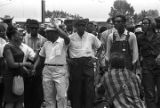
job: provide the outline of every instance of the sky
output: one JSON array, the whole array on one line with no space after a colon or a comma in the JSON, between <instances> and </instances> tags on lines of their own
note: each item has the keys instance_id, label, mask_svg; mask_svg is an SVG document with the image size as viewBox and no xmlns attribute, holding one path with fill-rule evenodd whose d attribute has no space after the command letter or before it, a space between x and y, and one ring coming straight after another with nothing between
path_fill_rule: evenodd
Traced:
<instances>
[{"instance_id":1,"label":"sky","mask_svg":"<svg viewBox=\"0 0 160 108\"><path fill-rule=\"evenodd\" d=\"M56 10L62 10L72 14L78 14L84 18L89 18L90 20L105 21L109 17L108 13L110 12L111 7L112 7L115 0L45 0L46 6L46 10L51 10L49 11ZM19 20L23 18L25 19L28 18L34 18L40 21L41 19L41 0L0 0L0 17L2 17L5 15L9 15L14 16L15 21L16 20ZM160 0L127 0L127 2L131 4L134 8L136 13L138 13L142 10L157 9L160 13Z\"/></svg>"}]
</instances>

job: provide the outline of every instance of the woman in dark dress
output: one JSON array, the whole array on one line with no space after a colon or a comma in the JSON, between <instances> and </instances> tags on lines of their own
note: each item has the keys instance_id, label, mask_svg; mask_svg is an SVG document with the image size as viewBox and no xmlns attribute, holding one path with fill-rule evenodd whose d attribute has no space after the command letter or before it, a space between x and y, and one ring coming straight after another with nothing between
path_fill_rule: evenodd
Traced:
<instances>
[{"instance_id":1,"label":"woman in dark dress","mask_svg":"<svg viewBox=\"0 0 160 108\"><path fill-rule=\"evenodd\" d=\"M22 75L24 71L24 68L22 67L26 66L30 67L32 65L29 63L23 63L24 54L22 50L18 47L20 46L22 41L21 37L18 32L16 28L12 27L11 27L7 29L7 34L9 41L9 43L5 45L4 49L4 53L3 54L5 59L7 63L8 68L7 71L3 74L4 78L4 96L5 108L22 108L23 99L23 95L19 96L15 95L12 91L13 79L14 76L18 75Z\"/></svg>"}]
</instances>

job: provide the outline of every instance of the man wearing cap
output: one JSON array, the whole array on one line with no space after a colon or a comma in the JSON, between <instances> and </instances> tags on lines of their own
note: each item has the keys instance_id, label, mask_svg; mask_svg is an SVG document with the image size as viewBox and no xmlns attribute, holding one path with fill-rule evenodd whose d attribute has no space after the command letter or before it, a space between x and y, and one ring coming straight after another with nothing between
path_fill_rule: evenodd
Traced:
<instances>
[{"instance_id":1,"label":"man wearing cap","mask_svg":"<svg viewBox=\"0 0 160 108\"><path fill-rule=\"evenodd\" d=\"M39 63L44 63L44 68L42 73L43 79L43 84L44 96L45 104L46 108L56 108L56 102L57 104L57 108L66 108L67 106L67 83L66 83L68 78L66 78L67 73L67 69L66 54L68 45L70 41L70 40L66 33L53 23L53 24L55 28L47 28L46 31L46 39L47 37L48 41L46 41L40 51L38 59L35 64L34 66L34 70L35 70Z\"/></svg>"},{"instance_id":2,"label":"man wearing cap","mask_svg":"<svg viewBox=\"0 0 160 108\"><path fill-rule=\"evenodd\" d=\"M86 20L77 20L75 23L76 32L70 35L69 55L71 60L70 67L70 86L71 104L72 108L93 108L94 92L94 69L93 58L95 58L94 51L96 49L100 48L101 44L101 43L97 37L92 34L85 31L86 27Z\"/></svg>"},{"instance_id":3,"label":"man wearing cap","mask_svg":"<svg viewBox=\"0 0 160 108\"><path fill-rule=\"evenodd\" d=\"M2 21L8 25L8 27L13 26L12 23L13 17L9 16L10 15L6 15L2 18L1 19Z\"/></svg>"},{"instance_id":4,"label":"man wearing cap","mask_svg":"<svg viewBox=\"0 0 160 108\"><path fill-rule=\"evenodd\" d=\"M24 80L24 86L25 84L24 89L25 89L24 92L25 97L24 100L24 104L25 108L40 108L41 104L43 101L43 92L42 83L41 72L43 68L43 66L42 66L35 71L40 71L35 74L37 75L25 77ZM39 24L37 20L31 19L29 22L28 28L29 26L30 30L30 33L25 36L24 39L24 43L26 44L33 49L36 54L38 55L40 49L43 45L46 40L44 37L39 34L38 35Z\"/></svg>"}]
</instances>

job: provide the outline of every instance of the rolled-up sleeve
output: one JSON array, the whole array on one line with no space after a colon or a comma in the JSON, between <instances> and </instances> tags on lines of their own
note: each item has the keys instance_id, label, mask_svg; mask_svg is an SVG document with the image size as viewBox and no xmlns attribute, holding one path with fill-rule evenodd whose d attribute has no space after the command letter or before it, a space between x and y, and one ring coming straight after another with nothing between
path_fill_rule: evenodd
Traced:
<instances>
[{"instance_id":1,"label":"rolled-up sleeve","mask_svg":"<svg viewBox=\"0 0 160 108\"><path fill-rule=\"evenodd\" d=\"M130 33L130 40L129 38L130 44L130 48L132 49L133 53L132 64L133 64L137 61L139 56L138 49L137 41L136 37L134 33Z\"/></svg>"},{"instance_id":2,"label":"rolled-up sleeve","mask_svg":"<svg viewBox=\"0 0 160 108\"><path fill-rule=\"evenodd\" d=\"M45 57L46 57L45 48L45 43L41 48L40 52L39 53L40 56Z\"/></svg>"},{"instance_id":3,"label":"rolled-up sleeve","mask_svg":"<svg viewBox=\"0 0 160 108\"><path fill-rule=\"evenodd\" d=\"M110 52L112 41L112 36L114 35L110 34L108 37L107 44L107 49L105 59L106 57L106 61L109 61L110 56Z\"/></svg>"}]
</instances>

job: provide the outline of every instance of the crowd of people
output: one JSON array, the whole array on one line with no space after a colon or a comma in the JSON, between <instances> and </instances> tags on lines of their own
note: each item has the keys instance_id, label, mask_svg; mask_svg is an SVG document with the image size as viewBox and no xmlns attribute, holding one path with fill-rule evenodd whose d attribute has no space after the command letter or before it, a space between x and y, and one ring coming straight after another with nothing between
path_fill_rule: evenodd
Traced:
<instances>
[{"instance_id":1,"label":"crowd of people","mask_svg":"<svg viewBox=\"0 0 160 108\"><path fill-rule=\"evenodd\" d=\"M142 19L140 23L130 27L126 26L127 17L120 15L108 19L105 26L99 26L96 22L90 21L87 19L80 19L72 20L70 24L66 24L67 21L62 22L59 26L52 17L48 25L40 24L36 19L27 19L27 20L23 27L20 25L16 25L12 23L12 17L6 15L0 23L0 108L69 108L67 107L76 108L160 108L160 29L160 18L151 19L146 17ZM21 94L16 94L13 90L15 76L20 76L23 80L23 89Z\"/></svg>"}]
</instances>

